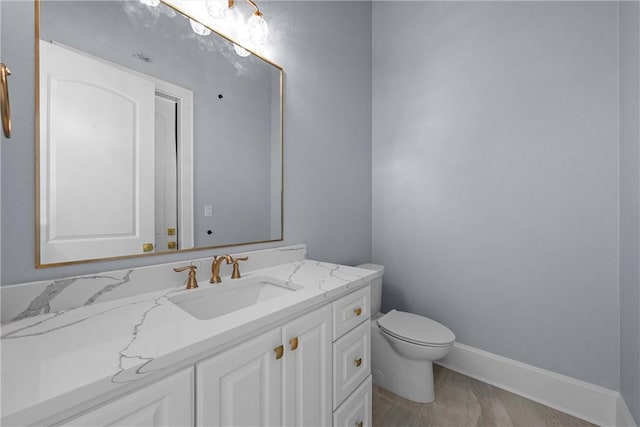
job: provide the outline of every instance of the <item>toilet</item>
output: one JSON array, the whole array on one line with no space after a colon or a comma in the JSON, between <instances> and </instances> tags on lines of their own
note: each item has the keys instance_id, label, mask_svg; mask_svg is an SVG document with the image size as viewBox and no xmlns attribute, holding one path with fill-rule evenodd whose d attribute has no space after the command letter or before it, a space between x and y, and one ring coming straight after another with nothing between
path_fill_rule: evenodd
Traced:
<instances>
[{"instance_id":1,"label":"toilet","mask_svg":"<svg viewBox=\"0 0 640 427\"><path fill-rule=\"evenodd\" d=\"M371 343L373 380L375 384L409 400L422 403L432 402L435 398L432 362L442 358L449 352L455 340L455 334L445 326L431 319L415 314L392 310L385 314L381 313L382 276L371 282ZM357 267L377 271L385 271L383 266L372 264L364 264Z\"/></svg>"}]
</instances>

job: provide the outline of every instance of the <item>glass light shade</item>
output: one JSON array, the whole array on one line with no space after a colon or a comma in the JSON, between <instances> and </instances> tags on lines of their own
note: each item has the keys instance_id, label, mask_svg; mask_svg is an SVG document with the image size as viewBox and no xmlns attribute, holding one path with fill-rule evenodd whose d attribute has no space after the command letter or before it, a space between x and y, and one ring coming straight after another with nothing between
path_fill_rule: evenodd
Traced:
<instances>
[{"instance_id":1,"label":"glass light shade","mask_svg":"<svg viewBox=\"0 0 640 427\"><path fill-rule=\"evenodd\" d=\"M254 14L247 20L246 31L248 41L257 46L262 46L265 42L267 38L268 34L268 27L266 22L261 14Z\"/></svg>"},{"instance_id":2,"label":"glass light shade","mask_svg":"<svg viewBox=\"0 0 640 427\"><path fill-rule=\"evenodd\" d=\"M246 57L250 55L251 53L242 47L234 43L233 44L234 49L236 53L236 54L242 57Z\"/></svg>"},{"instance_id":3,"label":"glass light shade","mask_svg":"<svg viewBox=\"0 0 640 427\"><path fill-rule=\"evenodd\" d=\"M156 7L160 4L160 0L138 0L142 3L148 6L155 7Z\"/></svg>"},{"instance_id":4,"label":"glass light shade","mask_svg":"<svg viewBox=\"0 0 640 427\"><path fill-rule=\"evenodd\" d=\"M190 23L193 31L197 34L203 36L208 36L211 32L211 30L198 22L193 20L194 19L190 19Z\"/></svg>"},{"instance_id":5,"label":"glass light shade","mask_svg":"<svg viewBox=\"0 0 640 427\"><path fill-rule=\"evenodd\" d=\"M216 19L220 19L224 18L229 10L229 4L228 0L206 0L206 3L205 3L208 14L212 17Z\"/></svg>"}]
</instances>

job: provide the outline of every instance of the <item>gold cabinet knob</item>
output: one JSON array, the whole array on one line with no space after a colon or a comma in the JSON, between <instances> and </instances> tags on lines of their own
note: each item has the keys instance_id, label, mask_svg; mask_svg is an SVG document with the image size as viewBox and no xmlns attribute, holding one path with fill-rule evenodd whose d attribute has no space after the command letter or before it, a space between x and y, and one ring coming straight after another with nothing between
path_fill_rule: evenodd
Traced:
<instances>
[{"instance_id":1,"label":"gold cabinet knob","mask_svg":"<svg viewBox=\"0 0 640 427\"><path fill-rule=\"evenodd\" d=\"M151 243L144 243L143 246L143 251L145 252L149 252L153 251L154 247L155 246Z\"/></svg>"},{"instance_id":2,"label":"gold cabinet knob","mask_svg":"<svg viewBox=\"0 0 640 427\"><path fill-rule=\"evenodd\" d=\"M362 313L362 309L359 307L357 307L354 311L354 312L356 316L360 316Z\"/></svg>"},{"instance_id":3,"label":"gold cabinet knob","mask_svg":"<svg viewBox=\"0 0 640 427\"><path fill-rule=\"evenodd\" d=\"M298 348L298 337L294 337L296 338L292 338L290 341L291 350L294 351Z\"/></svg>"},{"instance_id":4,"label":"gold cabinet knob","mask_svg":"<svg viewBox=\"0 0 640 427\"><path fill-rule=\"evenodd\" d=\"M284 347L285 346L281 345L273 349L276 354L276 360L282 359L284 351Z\"/></svg>"},{"instance_id":5,"label":"gold cabinet knob","mask_svg":"<svg viewBox=\"0 0 640 427\"><path fill-rule=\"evenodd\" d=\"M356 367L360 367L362 363L362 358L358 358L357 360L356 358L354 362Z\"/></svg>"}]
</instances>

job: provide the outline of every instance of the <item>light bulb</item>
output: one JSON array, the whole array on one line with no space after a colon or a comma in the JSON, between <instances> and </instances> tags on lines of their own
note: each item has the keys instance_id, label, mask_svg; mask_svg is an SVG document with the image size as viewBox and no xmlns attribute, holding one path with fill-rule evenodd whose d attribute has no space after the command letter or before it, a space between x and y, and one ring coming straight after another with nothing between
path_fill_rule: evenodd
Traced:
<instances>
[{"instance_id":1,"label":"light bulb","mask_svg":"<svg viewBox=\"0 0 640 427\"><path fill-rule=\"evenodd\" d=\"M142 3L148 6L155 7L159 6L160 0L138 0Z\"/></svg>"},{"instance_id":2,"label":"light bulb","mask_svg":"<svg viewBox=\"0 0 640 427\"><path fill-rule=\"evenodd\" d=\"M220 19L225 18L226 14L230 9L232 3L227 0L206 0L206 7L208 14L212 17L216 19Z\"/></svg>"},{"instance_id":3,"label":"light bulb","mask_svg":"<svg viewBox=\"0 0 640 427\"><path fill-rule=\"evenodd\" d=\"M256 12L248 19L246 27L247 40L256 46L262 46L265 42L267 38L268 34L268 27L266 22L263 17L261 12Z\"/></svg>"},{"instance_id":4,"label":"light bulb","mask_svg":"<svg viewBox=\"0 0 640 427\"><path fill-rule=\"evenodd\" d=\"M236 53L236 54L242 57L246 57L250 55L251 53L242 47L234 43L233 44L234 49Z\"/></svg>"},{"instance_id":5,"label":"light bulb","mask_svg":"<svg viewBox=\"0 0 640 427\"><path fill-rule=\"evenodd\" d=\"M200 23L191 19L190 18L190 23L193 31L197 34L203 36L208 36L211 32L211 30Z\"/></svg>"}]
</instances>

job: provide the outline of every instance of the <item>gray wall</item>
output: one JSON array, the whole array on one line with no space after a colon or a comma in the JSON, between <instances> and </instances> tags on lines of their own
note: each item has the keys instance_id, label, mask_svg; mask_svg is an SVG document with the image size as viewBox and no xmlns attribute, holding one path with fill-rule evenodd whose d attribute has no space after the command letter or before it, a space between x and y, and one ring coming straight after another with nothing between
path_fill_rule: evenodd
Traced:
<instances>
[{"instance_id":1,"label":"gray wall","mask_svg":"<svg viewBox=\"0 0 640 427\"><path fill-rule=\"evenodd\" d=\"M384 305L423 314L442 322L455 332L459 342L616 390L619 384L618 203L618 128L617 3L601 2L373 2L373 261L385 265Z\"/></svg>"},{"instance_id":2,"label":"gray wall","mask_svg":"<svg viewBox=\"0 0 640 427\"><path fill-rule=\"evenodd\" d=\"M284 184L285 216L284 242L244 246L243 251L294 243L308 243L310 258L352 264L369 261L371 248L371 56L370 46L371 24L371 4L363 2L267 2L262 6L270 24L269 57L285 68L285 125L284 132L285 180ZM2 58L14 71L11 82L14 135L10 144L2 144L2 285L124 268L213 255L231 251L223 249L104 262L36 270L34 244L34 59L33 6L28 2L2 1ZM331 22L331 31L327 31L327 22Z\"/></svg>"},{"instance_id":3,"label":"gray wall","mask_svg":"<svg viewBox=\"0 0 640 427\"><path fill-rule=\"evenodd\" d=\"M640 424L640 234L640 2L621 2L619 10L620 28L620 255L620 375L620 390L637 424Z\"/></svg>"}]
</instances>

